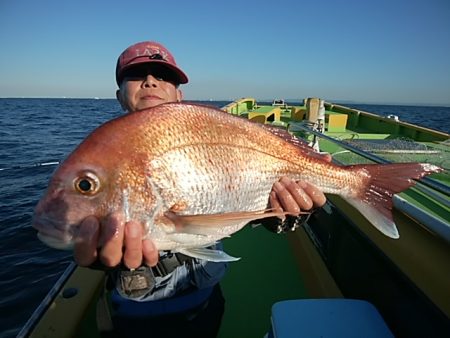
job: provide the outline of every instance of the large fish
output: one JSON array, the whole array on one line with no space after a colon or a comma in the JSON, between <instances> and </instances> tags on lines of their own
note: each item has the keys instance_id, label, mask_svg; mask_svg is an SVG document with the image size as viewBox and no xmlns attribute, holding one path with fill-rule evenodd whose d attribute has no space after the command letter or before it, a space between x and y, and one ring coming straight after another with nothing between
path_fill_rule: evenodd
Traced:
<instances>
[{"instance_id":1,"label":"large fish","mask_svg":"<svg viewBox=\"0 0 450 338\"><path fill-rule=\"evenodd\" d=\"M101 221L112 212L122 213L125 219L133 219L141 222L159 250L169 250L212 260L229 260L229 256L205 249L209 245L239 230L251 220L282 215L267 209L268 197L273 184L282 176L311 182L326 193L341 195L360 211L379 231L392 238L398 238L399 234L392 219L392 195L414 185L414 180L433 172L439 172L440 168L430 164L410 163L402 164L338 166L324 160L306 147L295 145L265 127L231 115L210 107L188 104L172 103L128 114L107 122L98 128L79 145L57 169L52 178L47 191L35 209L34 225L43 241L52 247L63 248L71 245L80 222L88 215L95 215Z\"/></svg>"}]
</instances>

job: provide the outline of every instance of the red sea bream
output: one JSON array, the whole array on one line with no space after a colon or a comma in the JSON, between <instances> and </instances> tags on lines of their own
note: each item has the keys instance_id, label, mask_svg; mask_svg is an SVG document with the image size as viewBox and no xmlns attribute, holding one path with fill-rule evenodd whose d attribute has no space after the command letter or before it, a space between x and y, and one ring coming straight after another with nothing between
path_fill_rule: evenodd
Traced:
<instances>
[{"instance_id":1,"label":"red sea bream","mask_svg":"<svg viewBox=\"0 0 450 338\"><path fill-rule=\"evenodd\" d=\"M52 178L47 191L35 209L34 224L44 242L51 246L61 248L70 246L81 221L88 215L95 215L101 221L112 212L122 213L125 219L139 220L159 250L170 250L213 260L227 259L203 248L239 230L252 219L284 215L268 210L268 197L274 183L282 176L311 182L326 193L341 195L362 213L379 231L392 238L399 237L391 212L393 194L404 190L413 185L414 180L441 169L431 164L410 163L381 165L355 165L343 167L326 161L306 148L295 145L262 126L228 114L215 108L190 104L172 103L125 115L103 124L84 140L57 169Z\"/></svg>"}]
</instances>

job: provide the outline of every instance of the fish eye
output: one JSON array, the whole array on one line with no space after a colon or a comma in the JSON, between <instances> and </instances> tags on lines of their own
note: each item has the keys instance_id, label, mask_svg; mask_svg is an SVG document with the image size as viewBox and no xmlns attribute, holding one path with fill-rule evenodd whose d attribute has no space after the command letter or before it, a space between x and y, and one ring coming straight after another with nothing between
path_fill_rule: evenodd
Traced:
<instances>
[{"instance_id":1,"label":"fish eye","mask_svg":"<svg viewBox=\"0 0 450 338\"><path fill-rule=\"evenodd\" d=\"M74 186L77 191L84 195L92 195L96 193L99 189L100 185L98 178L93 173L87 172L78 176L74 181Z\"/></svg>"},{"instance_id":2,"label":"fish eye","mask_svg":"<svg viewBox=\"0 0 450 338\"><path fill-rule=\"evenodd\" d=\"M92 185L90 181L86 179L83 179L78 182L78 187L81 191L86 192L90 191L92 187Z\"/></svg>"}]
</instances>

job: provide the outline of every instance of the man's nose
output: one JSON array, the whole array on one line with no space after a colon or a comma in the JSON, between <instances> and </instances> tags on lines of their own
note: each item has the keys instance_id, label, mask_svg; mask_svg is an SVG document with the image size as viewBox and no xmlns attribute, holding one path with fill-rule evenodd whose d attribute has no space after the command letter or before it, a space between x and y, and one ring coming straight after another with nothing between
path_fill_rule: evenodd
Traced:
<instances>
[{"instance_id":1,"label":"man's nose","mask_svg":"<svg viewBox=\"0 0 450 338\"><path fill-rule=\"evenodd\" d=\"M157 81L155 77L151 74L149 74L145 77L144 82L144 87L156 87L157 85Z\"/></svg>"}]
</instances>

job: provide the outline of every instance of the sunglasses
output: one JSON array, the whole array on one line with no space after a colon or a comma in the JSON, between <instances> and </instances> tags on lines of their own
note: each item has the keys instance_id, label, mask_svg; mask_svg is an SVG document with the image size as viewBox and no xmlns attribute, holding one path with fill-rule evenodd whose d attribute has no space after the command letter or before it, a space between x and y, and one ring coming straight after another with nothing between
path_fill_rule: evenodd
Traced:
<instances>
[{"instance_id":1,"label":"sunglasses","mask_svg":"<svg viewBox=\"0 0 450 338\"><path fill-rule=\"evenodd\" d=\"M177 86L179 84L177 75L170 69L164 65L160 64L155 64L150 63L138 65L131 67L124 72L122 78L128 80L143 80L149 75L151 75L160 81L168 82L172 83ZM160 54L154 54L149 58L157 60L163 59ZM159 56L159 58L156 57Z\"/></svg>"}]
</instances>

